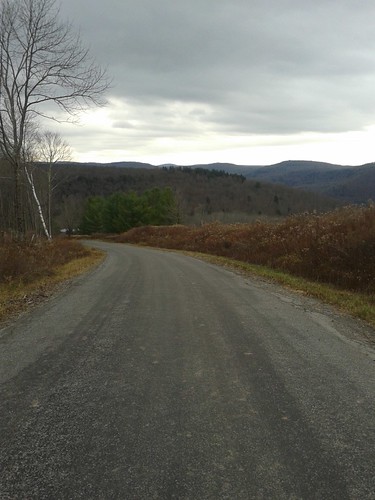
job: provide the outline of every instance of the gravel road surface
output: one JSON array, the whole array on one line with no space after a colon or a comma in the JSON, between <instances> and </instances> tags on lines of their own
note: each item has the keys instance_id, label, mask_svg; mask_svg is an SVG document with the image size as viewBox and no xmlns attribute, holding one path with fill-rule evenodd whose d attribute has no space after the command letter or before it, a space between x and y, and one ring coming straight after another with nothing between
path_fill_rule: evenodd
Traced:
<instances>
[{"instance_id":1,"label":"gravel road surface","mask_svg":"<svg viewBox=\"0 0 375 500\"><path fill-rule=\"evenodd\" d=\"M350 318L340 316L325 305L258 279L249 278L180 254L109 243L91 243L109 252L105 261L95 271L74 281L62 292L0 330L0 499L320 499L375 499L375 350L369 340L375 331Z\"/></svg>"}]
</instances>

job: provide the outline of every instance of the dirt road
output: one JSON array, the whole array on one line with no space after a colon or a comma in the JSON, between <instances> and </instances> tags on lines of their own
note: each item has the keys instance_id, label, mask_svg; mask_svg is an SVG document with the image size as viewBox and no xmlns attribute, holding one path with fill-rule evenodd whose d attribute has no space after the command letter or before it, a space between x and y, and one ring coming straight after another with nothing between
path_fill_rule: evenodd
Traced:
<instances>
[{"instance_id":1,"label":"dirt road","mask_svg":"<svg viewBox=\"0 0 375 500\"><path fill-rule=\"evenodd\" d=\"M0 332L0 498L181 499L374 499L375 427L375 351L361 339L367 327L334 313L324 305L262 281L245 278L221 268L178 254L114 244L94 243L108 252L106 261L92 273L74 282L69 288Z\"/></svg>"}]
</instances>

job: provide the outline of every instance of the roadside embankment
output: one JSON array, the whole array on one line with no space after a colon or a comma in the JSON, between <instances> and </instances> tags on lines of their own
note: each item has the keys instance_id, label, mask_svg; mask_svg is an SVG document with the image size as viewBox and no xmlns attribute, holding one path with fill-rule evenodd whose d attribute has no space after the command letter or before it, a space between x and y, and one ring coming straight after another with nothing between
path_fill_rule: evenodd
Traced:
<instances>
[{"instance_id":1,"label":"roadside embankment","mask_svg":"<svg viewBox=\"0 0 375 500\"><path fill-rule=\"evenodd\" d=\"M347 207L324 214L306 214L289 217L280 223L262 222L251 224L237 224L225 225L217 223L208 224L198 227L176 225L163 227L151 226L135 228L112 239L116 241L199 253L222 258L221 262L239 268L243 271L254 272L275 280L339 306L350 313L368 321L375 326L375 204L364 207Z\"/></svg>"},{"instance_id":2,"label":"roadside embankment","mask_svg":"<svg viewBox=\"0 0 375 500\"><path fill-rule=\"evenodd\" d=\"M36 304L53 293L57 286L64 282L85 272L102 260L103 255L100 251L84 247L80 242L65 238L58 238L50 242L43 240L38 240L31 242L1 241L0 246L0 322Z\"/></svg>"}]
</instances>

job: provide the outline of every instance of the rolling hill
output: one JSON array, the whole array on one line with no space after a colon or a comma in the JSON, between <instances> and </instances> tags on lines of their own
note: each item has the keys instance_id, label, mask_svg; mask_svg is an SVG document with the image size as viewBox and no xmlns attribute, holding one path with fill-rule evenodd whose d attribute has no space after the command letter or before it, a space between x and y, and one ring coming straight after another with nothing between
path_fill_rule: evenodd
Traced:
<instances>
[{"instance_id":1,"label":"rolling hill","mask_svg":"<svg viewBox=\"0 0 375 500\"><path fill-rule=\"evenodd\" d=\"M243 175L248 179L274 183L318 193L337 199L344 203L365 203L371 200L375 201L375 163L356 166L346 166L314 161L287 161L267 166L239 165L227 163L216 163L205 165L194 165L193 168L198 167L224 171Z\"/></svg>"},{"instance_id":2,"label":"rolling hill","mask_svg":"<svg viewBox=\"0 0 375 500\"><path fill-rule=\"evenodd\" d=\"M272 182L319 193L327 196L332 197L344 202L355 203L365 203L370 199L375 200L375 163L352 167L353 166L342 166L326 163L302 161L288 161L274 165L253 169L246 170L246 178L261 180L265 182Z\"/></svg>"},{"instance_id":3,"label":"rolling hill","mask_svg":"<svg viewBox=\"0 0 375 500\"><path fill-rule=\"evenodd\" d=\"M174 167L184 169L188 168L220 171L243 176L251 180L283 185L290 187L321 194L327 197L334 198L343 203L365 203L371 200L375 201L375 162L358 166L346 166L322 162L308 161L285 161L280 163L266 166L256 165L239 165L228 163L197 164L185 167L170 164L157 166L146 163L136 162L119 162L104 164L69 164L73 166L97 167L106 168L142 169L153 170Z\"/></svg>"},{"instance_id":4,"label":"rolling hill","mask_svg":"<svg viewBox=\"0 0 375 500\"><path fill-rule=\"evenodd\" d=\"M141 195L147 189L170 187L174 193L185 222L192 223L213 220L219 220L227 222L247 222L251 217L268 216L275 217L298 213L315 211L322 212L330 210L340 205L338 201L322 195L258 180L251 180L240 174L232 174L216 169L167 166L147 168L106 165L63 164L55 167L57 185L54 194L57 210L57 216L68 210L70 202L77 212L77 206L84 204L86 199L93 196L108 196L116 192L127 193L131 191Z\"/></svg>"}]
</instances>

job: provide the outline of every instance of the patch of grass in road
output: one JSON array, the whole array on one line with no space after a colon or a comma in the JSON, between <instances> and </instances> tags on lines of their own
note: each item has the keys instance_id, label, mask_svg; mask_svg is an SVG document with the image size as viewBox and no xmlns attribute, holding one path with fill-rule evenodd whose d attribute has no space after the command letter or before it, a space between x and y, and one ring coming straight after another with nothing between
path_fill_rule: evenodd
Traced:
<instances>
[{"instance_id":1,"label":"patch of grass in road","mask_svg":"<svg viewBox=\"0 0 375 500\"><path fill-rule=\"evenodd\" d=\"M246 263L234 260L224 257L216 256L194 252L182 252L197 258L232 269L238 270L247 275L255 275L280 284L300 293L313 297L338 308L342 311L365 321L375 328L375 296L339 289L326 284L309 281L305 279L265 267Z\"/></svg>"},{"instance_id":2,"label":"patch of grass in road","mask_svg":"<svg viewBox=\"0 0 375 500\"><path fill-rule=\"evenodd\" d=\"M16 315L41 302L51 295L56 290L58 286L88 271L99 264L104 258L105 254L99 250L93 249L85 249L84 254L77 257L72 256L71 260L63 264L59 264L50 267L48 274L40 277L36 277L30 281L16 280L7 281L0 283L0 323Z\"/></svg>"}]
</instances>

